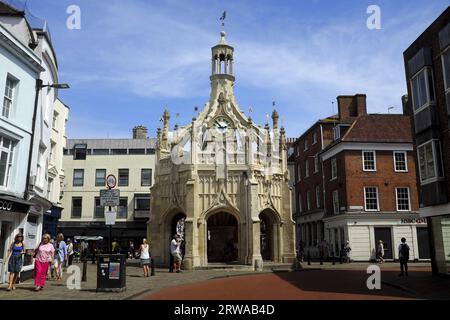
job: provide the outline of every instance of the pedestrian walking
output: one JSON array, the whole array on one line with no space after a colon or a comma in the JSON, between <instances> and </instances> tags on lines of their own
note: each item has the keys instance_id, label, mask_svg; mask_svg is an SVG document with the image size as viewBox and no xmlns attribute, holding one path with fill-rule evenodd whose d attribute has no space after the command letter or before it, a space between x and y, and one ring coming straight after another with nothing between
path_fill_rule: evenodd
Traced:
<instances>
[{"instance_id":1,"label":"pedestrian walking","mask_svg":"<svg viewBox=\"0 0 450 320\"><path fill-rule=\"evenodd\" d=\"M344 249L346 262L349 263L351 262L351 253L352 249L351 248L350 243L347 239Z\"/></svg>"},{"instance_id":2,"label":"pedestrian walking","mask_svg":"<svg viewBox=\"0 0 450 320\"><path fill-rule=\"evenodd\" d=\"M50 235L45 233L42 237L42 241L36 249L34 254L35 262L34 276L35 280L35 291L39 291L43 289L45 285L46 281L47 273L50 265L54 259L55 251L54 245L50 243Z\"/></svg>"},{"instance_id":3,"label":"pedestrian walking","mask_svg":"<svg viewBox=\"0 0 450 320\"><path fill-rule=\"evenodd\" d=\"M376 258L377 262L382 263L384 263L384 245L382 240L379 240L379 243L377 247Z\"/></svg>"},{"instance_id":4,"label":"pedestrian walking","mask_svg":"<svg viewBox=\"0 0 450 320\"><path fill-rule=\"evenodd\" d=\"M68 264L66 265L71 266L73 262L73 258L75 253L74 248L74 246L70 238L68 239L67 240L67 248Z\"/></svg>"},{"instance_id":5,"label":"pedestrian walking","mask_svg":"<svg viewBox=\"0 0 450 320\"><path fill-rule=\"evenodd\" d=\"M398 248L399 254L400 268L401 272L398 276L404 276L404 275L408 276L408 266L409 254L410 248L406 242L406 238L402 237L404 238L401 238L401 242Z\"/></svg>"},{"instance_id":6,"label":"pedestrian walking","mask_svg":"<svg viewBox=\"0 0 450 320\"><path fill-rule=\"evenodd\" d=\"M144 277L149 277L149 266L151 263L151 259L149 250L149 246L148 242L146 238L145 239L144 237L143 242L140 247L140 259L141 265L143 268L144 273Z\"/></svg>"},{"instance_id":7,"label":"pedestrian walking","mask_svg":"<svg viewBox=\"0 0 450 320\"><path fill-rule=\"evenodd\" d=\"M134 257L134 253L135 251L134 246L134 242L132 241L129 242L128 257L129 259L133 259Z\"/></svg>"},{"instance_id":8,"label":"pedestrian walking","mask_svg":"<svg viewBox=\"0 0 450 320\"><path fill-rule=\"evenodd\" d=\"M23 264L23 256L25 253L25 247L23 241L23 235L19 232L15 237L13 242L10 246L8 253L8 257L7 262L8 260L9 283L7 291L16 290L16 284L17 280L22 268Z\"/></svg>"},{"instance_id":9,"label":"pedestrian walking","mask_svg":"<svg viewBox=\"0 0 450 320\"><path fill-rule=\"evenodd\" d=\"M177 273L181 273L181 264L182 260L180 247L181 245L181 236L177 234L175 234L171 242L171 254L173 258L173 271Z\"/></svg>"},{"instance_id":10,"label":"pedestrian walking","mask_svg":"<svg viewBox=\"0 0 450 320\"><path fill-rule=\"evenodd\" d=\"M62 272L63 272L62 268L67 262L68 257L67 256L67 246L65 242L64 241L64 236L62 233L58 233L55 245L55 253L54 266L56 274L56 280L59 281L62 279Z\"/></svg>"}]
</instances>

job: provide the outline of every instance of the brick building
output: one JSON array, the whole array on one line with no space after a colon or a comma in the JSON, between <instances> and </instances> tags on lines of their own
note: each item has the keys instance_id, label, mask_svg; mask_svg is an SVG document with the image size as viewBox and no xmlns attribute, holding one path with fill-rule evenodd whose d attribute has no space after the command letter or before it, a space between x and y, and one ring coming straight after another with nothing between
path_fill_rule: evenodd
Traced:
<instances>
[{"instance_id":1,"label":"brick building","mask_svg":"<svg viewBox=\"0 0 450 320\"><path fill-rule=\"evenodd\" d=\"M449 274L450 268L450 146L449 132L450 124L449 118L450 114L450 6L410 45L404 53L404 57L408 94L404 99L404 112L410 116L418 165L417 175L420 186L420 217L427 218L430 234L431 244L431 257L434 274Z\"/></svg>"},{"instance_id":2,"label":"brick building","mask_svg":"<svg viewBox=\"0 0 450 320\"><path fill-rule=\"evenodd\" d=\"M294 193L292 199L295 204L294 211L296 224L297 246L299 241L302 241L305 246L312 249L312 254L317 255L316 248L317 242L323 240L324 228L322 221L324 214L322 167L319 161L319 153L329 144L333 141L333 127L337 120L335 117L330 117L319 120L297 139L293 146L293 153L290 158L293 166L292 177L295 182L293 187Z\"/></svg>"},{"instance_id":3,"label":"brick building","mask_svg":"<svg viewBox=\"0 0 450 320\"><path fill-rule=\"evenodd\" d=\"M337 256L345 242L349 239L352 249L352 259L359 261L367 261L375 258L376 244L382 239L385 249L385 259L398 259L397 247L402 237L406 237L411 247L411 259L429 259L429 249L426 222L418 216L418 202L415 163L409 117L402 115L367 114L366 95L358 94L353 96L341 96L337 98L339 111L338 115L318 122L323 122L318 137L324 137L314 151L303 141L308 136L314 136L315 123L297 142L298 162L301 174L296 184L298 207L297 221L300 222L300 232L301 238L314 256L317 249L316 242L326 239L330 245L330 254ZM319 154L317 161L310 156ZM307 164L308 159L312 160L313 166ZM309 167L309 177L304 167ZM317 168L317 177L313 174Z\"/></svg>"}]
</instances>

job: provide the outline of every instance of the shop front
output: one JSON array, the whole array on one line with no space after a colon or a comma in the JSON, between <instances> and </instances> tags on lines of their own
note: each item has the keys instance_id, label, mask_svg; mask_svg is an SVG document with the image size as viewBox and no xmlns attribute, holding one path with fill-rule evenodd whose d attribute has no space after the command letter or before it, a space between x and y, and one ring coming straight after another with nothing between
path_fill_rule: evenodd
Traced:
<instances>
[{"instance_id":1,"label":"shop front","mask_svg":"<svg viewBox=\"0 0 450 320\"><path fill-rule=\"evenodd\" d=\"M376 215L367 214L361 215L354 215L348 214L332 217L325 220L325 235L330 247L330 254L338 257L341 250L348 240L352 249L351 254L352 261L374 261L376 258L377 246L382 243L384 250L384 259L387 261L394 261L398 260L398 247L403 237L405 238L411 249L409 258L413 261L429 261L430 257L429 244L427 230L427 223L425 219L414 216L385 213Z\"/></svg>"},{"instance_id":2,"label":"shop front","mask_svg":"<svg viewBox=\"0 0 450 320\"><path fill-rule=\"evenodd\" d=\"M62 222L60 221L58 225L58 230L64 234L65 239L69 238L73 239L77 237L102 237L103 241L96 241L96 248L103 252L107 252L110 239L109 238L109 227L103 222ZM112 228L112 240L115 239L122 253L128 252L130 241L133 242L135 249L138 249L143 240L146 236L146 221L132 221L128 222L117 222Z\"/></svg>"},{"instance_id":3,"label":"shop front","mask_svg":"<svg viewBox=\"0 0 450 320\"><path fill-rule=\"evenodd\" d=\"M6 195L0 195L0 284L7 281L8 272L7 267L8 263L7 259L9 246L14 240L15 235L18 233L24 233L26 228L27 218L31 203L18 198Z\"/></svg>"}]
</instances>

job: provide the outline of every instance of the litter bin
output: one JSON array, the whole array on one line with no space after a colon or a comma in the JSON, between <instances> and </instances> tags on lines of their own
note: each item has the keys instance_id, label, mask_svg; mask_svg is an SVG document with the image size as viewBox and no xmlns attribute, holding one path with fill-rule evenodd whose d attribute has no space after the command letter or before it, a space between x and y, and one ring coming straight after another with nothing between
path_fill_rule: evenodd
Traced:
<instances>
[{"instance_id":1,"label":"litter bin","mask_svg":"<svg viewBox=\"0 0 450 320\"><path fill-rule=\"evenodd\" d=\"M97 292L121 292L126 290L126 255L116 254L101 254L96 258L98 258L97 269Z\"/></svg>"}]
</instances>

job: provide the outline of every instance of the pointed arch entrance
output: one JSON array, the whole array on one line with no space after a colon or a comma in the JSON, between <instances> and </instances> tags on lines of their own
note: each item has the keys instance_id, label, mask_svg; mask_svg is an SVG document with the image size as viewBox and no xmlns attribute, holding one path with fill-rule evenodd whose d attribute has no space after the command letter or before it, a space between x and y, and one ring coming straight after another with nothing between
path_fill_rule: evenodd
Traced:
<instances>
[{"instance_id":1,"label":"pointed arch entrance","mask_svg":"<svg viewBox=\"0 0 450 320\"><path fill-rule=\"evenodd\" d=\"M207 259L208 263L230 263L238 261L239 257L239 250L238 221L234 215L226 212L218 212L211 215L207 220Z\"/></svg>"},{"instance_id":2,"label":"pointed arch entrance","mask_svg":"<svg viewBox=\"0 0 450 320\"><path fill-rule=\"evenodd\" d=\"M259 214L260 222L260 243L261 255L264 261L277 261L279 256L278 253L279 243L279 227L279 220L277 215L273 210L267 209L263 211Z\"/></svg>"}]
</instances>

